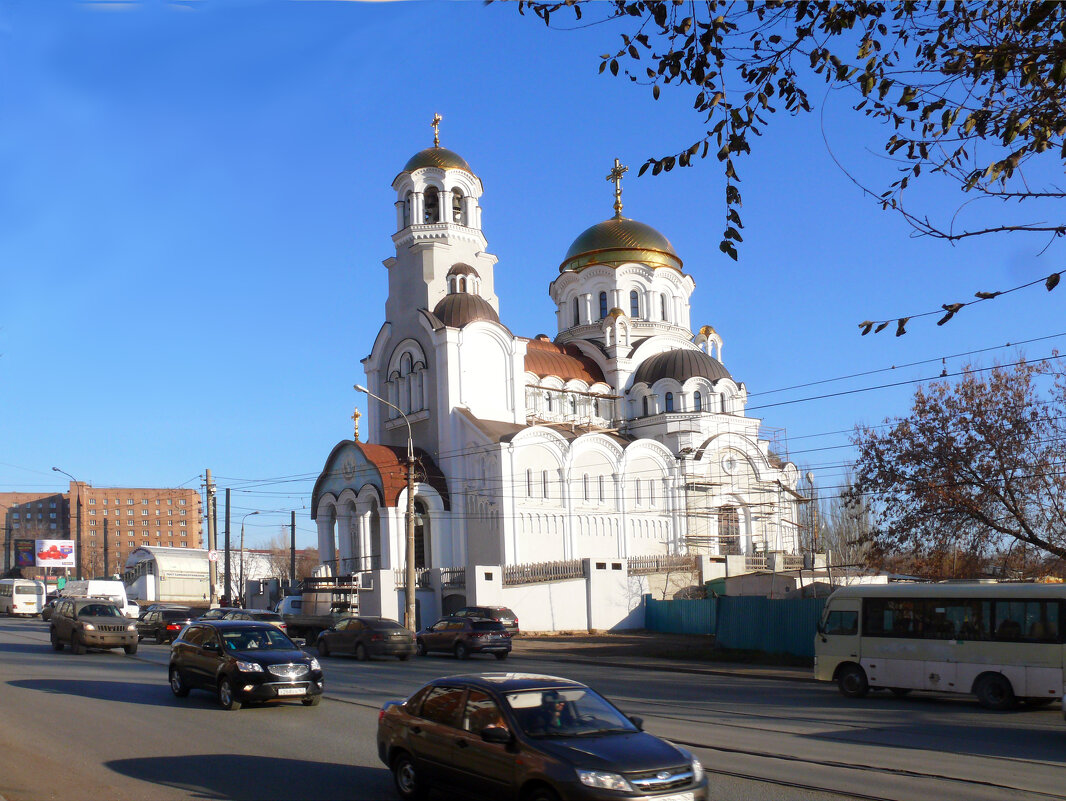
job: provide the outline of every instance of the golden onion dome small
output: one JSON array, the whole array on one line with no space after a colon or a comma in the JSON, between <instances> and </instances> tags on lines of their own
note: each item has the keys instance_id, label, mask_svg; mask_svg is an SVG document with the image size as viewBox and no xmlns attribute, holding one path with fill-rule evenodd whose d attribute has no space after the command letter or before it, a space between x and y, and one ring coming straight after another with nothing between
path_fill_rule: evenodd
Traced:
<instances>
[{"instance_id":1,"label":"golden onion dome small","mask_svg":"<svg viewBox=\"0 0 1066 801\"><path fill-rule=\"evenodd\" d=\"M434 146L423 150L415 154L406 164L403 171L409 172L428 167L442 169L461 169L473 175L473 171L463 158L451 150L438 146Z\"/></svg>"},{"instance_id":2,"label":"golden onion dome small","mask_svg":"<svg viewBox=\"0 0 1066 801\"><path fill-rule=\"evenodd\" d=\"M607 263L638 262L658 266L668 266L681 271L682 261L667 238L651 226L632 219L617 216L589 227L573 241L560 267L560 272L580 270L592 264Z\"/></svg>"}]
</instances>

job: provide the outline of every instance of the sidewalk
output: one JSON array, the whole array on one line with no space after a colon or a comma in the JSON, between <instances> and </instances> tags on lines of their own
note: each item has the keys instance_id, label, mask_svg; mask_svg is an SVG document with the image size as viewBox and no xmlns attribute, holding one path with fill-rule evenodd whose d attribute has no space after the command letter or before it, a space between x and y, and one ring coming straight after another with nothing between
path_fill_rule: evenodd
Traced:
<instances>
[{"instance_id":1,"label":"sidewalk","mask_svg":"<svg viewBox=\"0 0 1066 801\"><path fill-rule=\"evenodd\" d=\"M521 635L513 640L513 651L516 656L542 657L561 662L593 664L606 664L642 670L679 673L738 676L785 681L813 682L813 673L811 667L721 661L721 654L716 654L711 637L640 632L621 634L547 634Z\"/></svg>"}]
</instances>

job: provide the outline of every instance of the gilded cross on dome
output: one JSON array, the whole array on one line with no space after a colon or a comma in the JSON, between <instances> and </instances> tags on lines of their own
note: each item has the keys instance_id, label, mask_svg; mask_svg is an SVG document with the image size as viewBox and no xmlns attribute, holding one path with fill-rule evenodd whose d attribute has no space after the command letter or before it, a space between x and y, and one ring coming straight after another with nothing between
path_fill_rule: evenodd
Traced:
<instances>
[{"instance_id":1,"label":"gilded cross on dome","mask_svg":"<svg viewBox=\"0 0 1066 801\"><path fill-rule=\"evenodd\" d=\"M439 125L442 120L442 116L438 113L435 113L431 125L434 130L434 147L440 147L439 138Z\"/></svg>"},{"instance_id":2,"label":"gilded cross on dome","mask_svg":"<svg viewBox=\"0 0 1066 801\"><path fill-rule=\"evenodd\" d=\"M614 182L615 186L615 199L614 208L616 218L621 218L621 212L623 207L621 199L622 190L621 185L622 176L628 171L628 167L622 165L617 157L614 161L614 167L606 178L606 180Z\"/></svg>"},{"instance_id":3,"label":"gilded cross on dome","mask_svg":"<svg viewBox=\"0 0 1066 801\"><path fill-rule=\"evenodd\" d=\"M351 418L354 423L354 441L359 441L359 420L361 416L360 411L356 408Z\"/></svg>"}]
</instances>

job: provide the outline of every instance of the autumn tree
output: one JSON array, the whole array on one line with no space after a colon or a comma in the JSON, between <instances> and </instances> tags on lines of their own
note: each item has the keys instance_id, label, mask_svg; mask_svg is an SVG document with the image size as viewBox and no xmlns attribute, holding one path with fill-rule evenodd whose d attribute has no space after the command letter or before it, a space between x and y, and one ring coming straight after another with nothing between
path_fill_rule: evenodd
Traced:
<instances>
[{"instance_id":1,"label":"autumn tree","mask_svg":"<svg viewBox=\"0 0 1066 801\"><path fill-rule=\"evenodd\" d=\"M290 573L291 564L290 539L288 529L282 528L281 532L270 540L266 545L267 559L271 575L287 580L291 578ZM318 551L314 548L305 548L296 551L296 580L302 579L313 575L314 568L318 565Z\"/></svg>"},{"instance_id":2,"label":"autumn tree","mask_svg":"<svg viewBox=\"0 0 1066 801\"><path fill-rule=\"evenodd\" d=\"M939 381L917 390L908 416L886 420L881 427L858 426L853 441L859 453L855 468L855 480L845 496L849 504L870 504L874 521L866 539L875 555L883 559L906 557L915 571L936 577L969 573L995 554L1008 553L1016 546L1047 557L1066 558L1066 366L1059 358L1036 363L1024 362L985 369L968 367L957 382Z\"/></svg>"}]
</instances>

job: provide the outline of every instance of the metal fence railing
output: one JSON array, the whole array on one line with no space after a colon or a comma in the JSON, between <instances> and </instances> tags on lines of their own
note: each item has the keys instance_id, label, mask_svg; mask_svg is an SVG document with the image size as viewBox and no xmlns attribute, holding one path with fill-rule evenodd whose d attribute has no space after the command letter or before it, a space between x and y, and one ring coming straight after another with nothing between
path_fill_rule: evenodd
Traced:
<instances>
[{"instance_id":1,"label":"metal fence railing","mask_svg":"<svg viewBox=\"0 0 1066 801\"><path fill-rule=\"evenodd\" d=\"M747 555L745 558L745 567L747 571L767 570L767 557L762 554L757 554L755 555Z\"/></svg>"},{"instance_id":2,"label":"metal fence railing","mask_svg":"<svg viewBox=\"0 0 1066 801\"><path fill-rule=\"evenodd\" d=\"M416 588L425 589L430 588L429 577L429 568L416 568L415 573L415 578ZM396 589L404 589L406 585L406 570L403 568L398 568L394 570L394 580Z\"/></svg>"},{"instance_id":3,"label":"metal fence railing","mask_svg":"<svg viewBox=\"0 0 1066 801\"><path fill-rule=\"evenodd\" d=\"M441 584L442 588L458 588L466 586L466 567L457 567L455 568L446 568L441 570Z\"/></svg>"},{"instance_id":4,"label":"metal fence railing","mask_svg":"<svg viewBox=\"0 0 1066 801\"><path fill-rule=\"evenodd\" d=\"M585 578L582 560L559 561L510 565L503 565L503 585L506 586L580 578Z\"/></svg>"},{"instance_id":5,"label":"metal fence railing","mask_svg":"<svg viewBox=\"0 0 1066 801\"><path fill-rule=\"evenodd\" d=\"M628 561L628 575L643 575L661 573L666 573L674 571L692 571L696 569L698 557L687 555L679 555L655 554L630 557Z\"/></svg>"},{"instance_id":6,"label":"metal fence railing","mask_svg":"<svg viewBox=\"0 0 1066 801\"><path fill-rule=\"evenodd\" d=\"M784 570L802 570L804 567L804 557L802 554L796 555L787 554L783 555L782 564Z\"/></svg>"}]
</instances>

